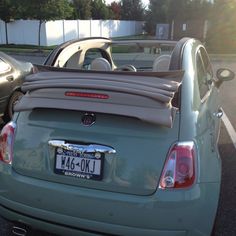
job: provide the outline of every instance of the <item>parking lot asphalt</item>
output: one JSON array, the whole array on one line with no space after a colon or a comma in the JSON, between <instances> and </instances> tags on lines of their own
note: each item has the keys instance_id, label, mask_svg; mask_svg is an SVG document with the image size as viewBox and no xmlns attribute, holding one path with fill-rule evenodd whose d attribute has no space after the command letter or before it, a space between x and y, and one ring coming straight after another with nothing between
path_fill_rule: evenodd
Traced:
<instances>
[{"instance_id":1,"label":"parking lot asphalt","mask_svg":"<svg viewBox=\"0 0 236 236\"><path fill-rule=\"evenodd\" d=\"M221 191L219 203L218 214L216 220L214 236L232 236L236 235L236 206L235 202L236 196L236 183L235 179L236 167L236 150L231 140L223 123L222 122L221 128L221 132L219 140L219 150L222 161L222 176Z\"/></svg>"}]
</instances>

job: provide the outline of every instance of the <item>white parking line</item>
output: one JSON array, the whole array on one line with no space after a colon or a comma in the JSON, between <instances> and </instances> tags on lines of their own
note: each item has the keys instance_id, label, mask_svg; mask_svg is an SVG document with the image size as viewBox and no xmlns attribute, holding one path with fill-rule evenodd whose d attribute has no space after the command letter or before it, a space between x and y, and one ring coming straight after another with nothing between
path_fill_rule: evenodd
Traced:
<instances>
[{"instance_id":1,"label":"white parking line","mask_svg":"<svg viewBox=\"0 0 236 236\"><path fill-rule=\"evenodd\" d=\"M236 133L231 123L225 113L226 112L223 112L222 121L223 121L225 125L229 135L232 141L235 148L236 150Z\"/></svg>"}]
</instances>

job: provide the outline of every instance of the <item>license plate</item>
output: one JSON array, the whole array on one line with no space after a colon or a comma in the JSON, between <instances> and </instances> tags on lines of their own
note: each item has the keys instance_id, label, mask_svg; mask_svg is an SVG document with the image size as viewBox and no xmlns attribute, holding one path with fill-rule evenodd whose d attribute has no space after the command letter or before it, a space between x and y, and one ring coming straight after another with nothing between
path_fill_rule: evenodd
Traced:
<instances>
[{"instance_id":1,"label":"license plate","mask_svg":"<svg viewBox=\"0 0 236 236\"><path fill-rule=\"evenodd\" d=\"M55 173L57 174L74 177L79 178L97 180L101 180L102 178L103 162L104 158L104 154L99 152L93 153L82 153L76 150L67 150L60 147L58 147L57 149L56 147L55 162Z\"/></svg>"}]
</instances>

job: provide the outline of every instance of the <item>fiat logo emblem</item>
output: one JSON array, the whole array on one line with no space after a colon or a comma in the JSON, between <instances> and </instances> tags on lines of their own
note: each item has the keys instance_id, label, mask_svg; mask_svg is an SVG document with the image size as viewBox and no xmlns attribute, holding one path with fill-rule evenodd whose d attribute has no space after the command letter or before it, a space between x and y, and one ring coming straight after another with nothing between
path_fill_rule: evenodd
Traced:
<instances>
[{"instance_id":1,"label":"fiat logo emblem","mask_svg":"<svg viewBox=\"0 0 236 236\"><path fill-rule=\"evenodd\" d=\"M96 120L96 118L95 114L91 113L85 113L82 117L82 124L85 126L90 126L94 124Z\"/></svg>"}]
</instances>

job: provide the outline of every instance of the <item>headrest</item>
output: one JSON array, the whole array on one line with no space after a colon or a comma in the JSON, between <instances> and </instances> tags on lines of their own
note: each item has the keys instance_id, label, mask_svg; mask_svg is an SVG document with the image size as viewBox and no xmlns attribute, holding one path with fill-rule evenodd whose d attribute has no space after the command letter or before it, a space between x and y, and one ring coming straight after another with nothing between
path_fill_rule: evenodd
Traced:
<instances>
[{"instance_id":1,"label":"headrest","mask_svg":"<svg viewBox=\"0 0 236 236\"><path fill-rule=\"evenodd\" d=\"M169 55L162 55L158 57L154 60L153 66L153 70L154 72L163 71L168 71L169 69L170 62L171 56Z\"/></svg>"},{"instance_id":2,"label":"headrest","mask_svg":"<svg viewBox=\"0 0 236 236\"><path fill-rule=\"evenodd\" d=\"M104 58L98 58L94 59L91 63L91 70L104 71L110 71L112 70L111 67L110 63Z\"/></svg>"}]
</instances>

